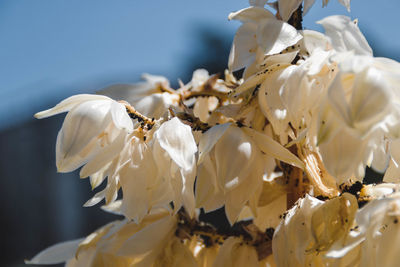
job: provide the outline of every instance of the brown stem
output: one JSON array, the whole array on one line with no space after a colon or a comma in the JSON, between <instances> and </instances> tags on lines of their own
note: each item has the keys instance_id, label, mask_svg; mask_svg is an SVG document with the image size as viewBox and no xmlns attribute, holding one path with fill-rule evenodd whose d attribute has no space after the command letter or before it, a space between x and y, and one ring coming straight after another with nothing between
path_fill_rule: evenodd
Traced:
<instances>
[{"instance_id":1,"label":"brown stem","mask_svg":"<svg viewBox=\"0 0 400 267\"><path fill-rule=\"evenodd\" d=\"M127 113L130 117L130 118L138 120L138 121L141 125L142 128L145 127L149 130L153 127L155 123L154 118L151 118L151 119L145 116L140 113L133 107L131 105L124 101L120 101L125 105Z\"/></svg>"},{"instance_id":2,"label":"brown stem","mask_svg":"<svg viewBox=\"0 0 400 267\"><path fill-rule=\"evenodd\" d=\"M302 4L300 4L300 6L295 10L291 16L288 21L288 23L294 27L298 30L303 30L302 21Z\"/></svg>"},{"instance_id":3,"label":"brown stem","mask_svg":"<svg viewBox=\"0 0 400 267\"><path fill-rule=\"evenodd\" d=\"M193 130L198 131L205 132L213 126L208 125L207 123L203 123L200 119L194 116L194 115L187 112L181 112L175 113L174 111L173 116L179 117L178 118L180 119L185 123L189 125Z\"/></svg>"}]
</instances>

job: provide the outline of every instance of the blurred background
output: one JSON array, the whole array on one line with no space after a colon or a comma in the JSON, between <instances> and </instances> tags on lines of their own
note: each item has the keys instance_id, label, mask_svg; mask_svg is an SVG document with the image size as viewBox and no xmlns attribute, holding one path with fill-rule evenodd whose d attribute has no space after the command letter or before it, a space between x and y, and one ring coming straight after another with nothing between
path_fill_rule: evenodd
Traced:
<instances>
[{"instance_id":1,"label":"blurred background","mask_svg":"<svg viewBox=\"0 0 400 267\"><path fill-rule=\"evenodd\" d=\"M0 192L1 266L23 266L23 260L30 258L43 249L55 243L85 236L97 228L118 217L103 212L97 207L85 208L81 207L93 194L87 180L80 180L77 172L62 174L55 172L55 145L57 133L61 126L64 114L44 120L35 120L32 114L53 106L63 99L74 94L91 93L115 83L134 83L139 81L142 72L166 76L175 87L179 78L186 83L191 79L192 72L198 68L206 68L212 73L221 72L225 69L233 36L240 23L226 20L229 13L248 6L247 0L204 0L200 1L188 0L121 0L117 1L99 0L0 0ZM382 56L400 60L400 31L397 20L397 14L400 9L400 0L367 1L353 0L351 14L334 0L323 10L321 0L317 1L304 20L304 28L322 30L314 22L328 15L343 14L359 19L359 25L377 56Z\"/></svg>"}]
</instances>

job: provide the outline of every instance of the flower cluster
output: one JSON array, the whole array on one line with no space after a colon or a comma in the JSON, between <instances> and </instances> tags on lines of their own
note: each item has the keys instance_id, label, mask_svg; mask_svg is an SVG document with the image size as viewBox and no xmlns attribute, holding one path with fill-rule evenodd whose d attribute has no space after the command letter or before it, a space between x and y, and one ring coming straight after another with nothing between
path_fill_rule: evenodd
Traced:
<instances>
[{"instance_id":1,"label":"flower cluster","mask_svg":"<svg viewBox=\"0 0 400 267\"><path fill-rule=\"evenodd\" d=\"M357 21L344 16L330 16L318 22L324 27L325 33L301 29L301 18L315 1L311 0L280 0L274 3L250 0L250 6L229 15L229 19L243 22L234 38L228 65L223 79L204 70L196 70L191 81L174 90L164 77L144 75L144 82L136 85L116 85L102 90L99 95L78 95L70 97L52 108L35 114L38 119L68 111L57 138L56 159L58 172L69 172L81 167L80 178L89 177L93 190L102 184L107 185L86 202L84 206L92 206L104 200L103 210L125 216L123 220L113 222L99 229L84 239L66 242L49 248L27 262L34 264L67 262L67 266L336 266L395 266L400 260L399 245L400 188L398 184L400 176L400 64L390 59L374 57L371 49L357 25ZM223 231L198 219L199 209L207 213L223 207L232 231ZM382 185L362 185L366 166L385 173ZM338 0L349 9L349 0ZM237 70L244 70L242 77L237 77Z\"/></svg>"}]
</instances>

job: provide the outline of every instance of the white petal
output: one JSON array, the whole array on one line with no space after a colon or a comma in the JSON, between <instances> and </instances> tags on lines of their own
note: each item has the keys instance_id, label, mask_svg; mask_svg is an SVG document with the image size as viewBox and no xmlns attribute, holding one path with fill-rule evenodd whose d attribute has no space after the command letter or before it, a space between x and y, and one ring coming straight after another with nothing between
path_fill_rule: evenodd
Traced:
<instances>
[{"instance_id":1,"label":"white petal","mask_svg":"<svg viewBox=\"0 0 400 267\"><path fill-rule=\"evenodd\" d=\"M193 168L195 159L195 154L197 151L197 146L194 139L190 126L183 124L178 118L174 117L173 119L162 124L159 129L155 132L154 137L159 141L160 145L169 155L173 159L177 165L185 170L190 170Z\"/></svg>"},{"instance_id":2,"label":"white petal","mask_svg":"<svg viewBox=\"0 0 400 267\"><path fill-rule=\"evenodd\" d=\"M288 21L294 11L299 7L303 0L280 0L278 1L279 7L279 13L282 18L283 21Z\"/></svg>"},{"instance_id":3,"label":"white petal","mask_svg":"<svg viewBox=\"0 0 400 267\"><path fill-rule=\"evenodd\" d=\"M40 119L55 115L61 113L69 111L76 106L82 103L83 102L94 100L110 100L109 98L105 96L86 94L80 94L78 95L72 96L64 100L58 104L54 107L50 109L39 112L34 115L36 118Z\"/></svg>"},{"instance_id":4,"label":"white petal","mask_svg":"<svg viewBox=\"0 0 400 267\"><path fill-rule=\"evenodd\" d=\"M166 93L153 93L152 95L146 96L142 98L136 102L134 104L135 109L145 116L150 117L159 118L163 116L167 112L168 108L175 105L175 103L178 103L179 96L174 94Z\"/></svg>"},{"instance_id":5,"label":"white petal","mask_svg":"<svg viewBox=\"0 0 400 267\"><path fill-rule=\"evenodd\" d=\"M227 192L226 197L225 209L226 215L231 225L233 225L236 221L245 204L254 196L256 192L262 185L263 180L262 180L264 168L264 162L261 155L259 153L252 162L252 168L245 179L243 183L239 184L238 186Z\"/></svg>"},{"instance_id":6,"label":"white petal","mask_svg":"<svg viewBox=\"0 0 400 267\"><path fill-rule=\"evenodd\" d=\"M266 57L266 58L262 63L263 66L268 66L275 65L280 63L289 64L294 60L297 55L299 51L295 51L291 52L273 55Z\"/></svg>"},{"instance_id":7,"label":"white petal","mask_svg":"<svg viewBox=\"0 0 400 267\"><path fill-rule=\"evenodd\" d=\"M352 134L346 129L342 129L336 133L336 134L329 142L321 144L320 147L321 156L322 156L324 164L330 174L334 176L337 180L339 184L346 181L348 179L353 176L360 165L365 167L363 163L364 158L365 142L364 142ZM360 179L363 177L355 177Z\"/></svg>"},{"instance_id":8,"label":"white petal","mask_svg":"<svg viewBox=\"0 0 400 267\"><path fill-rule=\"evenodd\" d=\"M97 204L105 198L106 191L105 189L95 194L92 198L85 202L83 206L85 207L89 207L93 206Z\"/></svg>"},{"instance_id":9,"label":"white petal","mask_svg":"<svg viewBox=\"0 0 400 267\"><path fill-rule=\"evenodd\" d=\"M388 169L386 170L383 181L387 182L393 182L398 183L400 179L400 139L397 139L390 142L390 152L391 158Z\"/></svg>"},{"instance_id":10,"label":"white petal","mask_svg":"<svg viewBox=\"0 0 400 267\"><path fill-rule=\"evenodd\" d=\"M126 111L126 109L124 105L113 101L111 105L111 110L110 108L112 118L115 125L118 129L123 129L130 132L133 130L133 125L132 121Z\"/></svg>"},{"instance_id":11,"label":"white petal","mask_svg":"<svg viewBox=\"0 0 400 267\"><path fill-rule=\"evenodd\" d=\"M113 143L104 147L100 150L99 151L96 156L91 159L81 170L80 173L80 177L83 178L87 177L94 174L100 170L104 166L113 160L121 151L124 146L124 144L126 133L122 132L121 132L119 136L115 139Z\"/></svg>"},{"instance_id":12,"label":"white petal","mask_svg":"<svg viewBox=\"0 0 400 267\"><path fill-rule=\"evenodd\" d=\"M277 159L302 169L304 168L304 163L297 157L287 149L267 135L260 133L252 129L248 128L242 128L248 135L252 137L262 152L263 152Z\"/></svg>"},{"instance_id":13,"label":"white petal","mask_svg":"<svg viewBox=\"0 0 400 267\"><path fill-rule=\"evenodd\" d=\"M257 22L263 19L273 19L275 18L273 14L267 10L262 7L255 6L251 6L249 7L229 14L228 19L231 20L239 20L243 22Z\"/></svg>"},{"instance_id":14,"label":"white petal","mask_svg":"<svg viewBox=\"0 0 400 267\"><path fill-rule=\"evenodd\" d=\"M231 71L235 71L245 67L251 64L255 59L256 52L257 48L257 37L256 33L257 29L257 25L254 23L244 23L237 31L234 38L230 53L229 58L228 66Z\"/></svg>"},{"instance_id":15,"label":"white petal","mask_svg":"<svg viewBox=\"0 0 400 267\"><path fill-rule=\"evenodd\" d=\"M349 103L351 110L352 120L356 128L370 130L371 126L381 120L386 113L389 106L390 97L389 93L389 88L381 72L373 68L369 68L356 76L355 83L350 103Z\"/></svg>"},{"instance_id":16,"label":"white petal","mask_svg":"<svg viewBox=\"0 0 400 267\"><path fill-rule=\"evenodd\" d=\"M230 190L242 183L252 169L253 163L257 154L257 148L254 142L238 127L229 127L225 134L219 139L214 148L215 152L216 168L219 185L226 190Z\"/></svg>"},{"instance_id":17,"label":"white petal","mask_svg":"<svg viewBox=\"0 0 400 267\"><path fill-rule=\"evenodd\" d=\"M350 51L354 51L358 55L365 55L372 56L372 50L367 41L359 29L357 25L356 21L351 21L350 17L342 16L330 16L323 19L317 22L325 28L326 34L330 39L334 49L340 52Z\"/></svg>"},{"instance_id":18,"label":"white petal","mask_svg":"<svg viewBox=\"0 0 400 267\"><path fill-rule=\"evenodd\" d=\"M38 254L30 260L25 261L25 264L57 264L65 262L70 259L74 257L79 245L84 239L78 239L76 240L68 241L56 244L44 250Z\"/></svg>"},{"instance_id":19,"label":"white petal","mask_svg":"<svg viewBox=\"0 0 400 267\"><path fill-rule=\"evenodd\" d=\"M214 126L208 130L201 136L199 144L199 155L198 164L202 163L205 157L211 150L217 142L229 127L232 123L227 123L223 124Z\"/></svg>"},{"instance_id":20,"label":"white petal","mask_svg":"<svg viewBox=\"0 0 400 267\"><path fill-rule=\"evenodd\" d=\"M175 229L176 223L176 219L173 217L167 215L166 217L152 223L141 230L128 239L126 241L120 249L118 255L124 256L135 257L143 255L151 251L158 246L163 245L163 243L167 241L167 239Z\"/></svg>"},{"instance_id":21,"label":"white petal","mask_svg":"<svg viewBox=\"0 0 400 267\"><path fill-rule=\"evenodd\" d=\"M302 35L292 26L282 21L274 19L268 19L263 21L260 25L257 30L257 41L258 45L262 47L265 54L270 55L278 53L290 46L295 45L298 41L302 39Z\"/></svg>"},{"instance_id":22,"label":"white petal","mask_svg":"<svg viewBox=\"0 0 400 267\"><path fill-rule=\"evenodd\" d=\"M319 32L310 30L303 30L303 39L306 50L311 54L312 54L315 49L318 49L327 50L329 46L329 39L323 34Z\"/></svg>"},{"instance_id":23,"label":"white petal","mask_svg":"<svg viewBox=\"0 0 400 267\"><path fill-rule=\"evenodd\" d=\"M98 136L107 127L110 122L108 117L110 108L110 101L104 101L89 101L81 104L70 111L65 118L61 131L62 131L61 144L61 162L67 158L75 155L87 146L92 139Z\"/></svg>"}]
</instances>

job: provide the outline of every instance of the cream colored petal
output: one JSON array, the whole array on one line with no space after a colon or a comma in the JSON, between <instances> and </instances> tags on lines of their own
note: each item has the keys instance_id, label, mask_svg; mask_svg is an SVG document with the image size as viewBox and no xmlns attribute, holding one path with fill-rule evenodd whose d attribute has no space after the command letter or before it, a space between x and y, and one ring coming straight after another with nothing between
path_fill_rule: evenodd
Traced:
<instances>
[{"instance_id":1,"label":"cream colored petal","mask_svg":"<svg viewBox=\"0 0 400 267\"><path fill-rule=\"evenodd\" d=\"M177 104L179 99L178 95L168 93L154 93L150 95L144 97L133 103L134 108L142 114L148 117L157 119L163 116L168 110L168 108Z\"/></svg>"},{"instance_id":2,"label":"cream colored petal","mask_svg":"<svg viewBox=\"0 0 400 267\"><path fill-rule=\"evenodd\" d=\"M257 25L254 23L244 23L237 31L234 38L229 57L228 66L230 71L235 71L245 67L251 64L255 59L256 52L257 48L257 37L256 33L257 29Z\"/></svg>"},{"instance_id":3,"label":"cream colored petal","mask_svg":"<svg viewBox=\"0 0 400 267\"><path fill-rule=\"evenodd\" d=\"M301 160L280 144L272 139L272 138L266 135L249 128L242 128L249 136L251 136L258 146L261 151L277 159L292 165L304 169L304 164Z\"/></svg>"},{"instance_id":4,"label":"cream colored petal","mask_svg":"<svg viewBox=\"0 0 400 267\"><path fill-rule=\"evenodd\" d=\"M352 21L349 17L337 15L338 16L330 16L323 19L317 22L322 25L325 29L326 35L330 38L333 48L339 52L352 51L359 55L365 55L372 56L372 50L367 41L359 29L356 21Z\"/></svg>"},{"instance_id":5,"label":"cream colored petal","mask_svg":"<svg viewBox=\"0 0 400 267\"><path fill-rule=\"evenodd\" d=\"M327 143L320 144L320 150L323 161L326 168L331 175L337 179L338 184L346 181L352 177L357 179L362 179L362 177L354 177L356 171L359 165L364 166L363 162L364 158L365 142L356 137L352 134L346 129L342 129Z\"/></svg>"},{"instance_id":6,"label":"cream colored petal","mask_svg":"<svg viewBox=\"0 0 400 267\"><path fill-rule=\"evenodd\" d=\"M264 49L264 54L269 55L276 54L280 52L290 46L294 45L303 38L301 34L292 26L280 20L274 19L265 19L259 26L257 30L257 44Z\"/></svg>"},{"instance_id":7,"label":"cream colored petal","mask_svg":"<svg viewBox=\"0 0 400 267\"><path fill-rule=\"evenodd\" d=\"M278 3L279 9L279 13L282 18L283 21L288 21L291 16L296 9L302 4L303 0L279 0Z\"/></svg>"},{"instance_id":8,"label":"cream colored petal","mask_svg":"<svg viewBox=\"0 0 400 267\"><path fill-rule=\"evenodd\" d=\"M63 161L68 160L69 157L73 157L83 150L90 142L104 131L110 122L109 110L110 108L110 101L88 101L74 108L67 114L60 132L59 162L56 164L61 166Z\"/></svg>"},{"instance_id":9,"label":"cream colored petal","mask_svg":"<svg viewBox=\"0 0 400 267\"><path fill-rule=\"evenodd\" d=\"M124 105L120 103L114 101L112 102L111 103L111 108L110 110L113 121L115 126L119 129L123 129L131 133L133 129L133 125L132 121L126 111L126 109Z\"/></svg>"},{"instance_id":10,"label":"cream colored petal","mask_svg":"<svg viewBox=\"0 0 400 267\"><path fill-rule=\"evenodd\" d=\"M132 257L136 257L144 255L149 252L153 250L155 247L160 246L165 242L169 240L167 239L174 233L176 225L176 219L173 217L167 215L166 217L152 223L133 235L132 237L128 238L119 251L117 255Z\"/></svg>"},{"instance_id":11,"label":"cream colored petal","mask_svg":"<svg viewBox=\"0 0 400 267\"><path fill-rule=\"evenodd\" d=\"M389 87L384 78L381 72L373 68L369 68L356 76L355 83L350 103L351 116L354 127L358 128L364 132L370 130L373 124L378 123L386 114L390 106L389 104L390 100Z\"/></svg>"},{"instance_id":12,"label":"cream colored petal","mask_svg":"<svg viewBox=\"0 0 400 267\"><path fill-rule=\"evenodd\" d=\"M154 179L157 174L157 168L153 161L151 152L143 144L139 144L140 141L133 143L133 146L138 146L133 151L134 155L132 155L132 162L124 166L119 172L121 185L123 194L122 205L122 210L125 216L133 220L137 223L140 223L141 221L148 212L151 205L150 195L148 191L150 190L149 186L150 182L148 180Z\"/></svg>"},{"instance_id":13,"label":"cream colored petal","mask_svg":"<svg viewBox=\"0 0 400 267\"><path fill-rule=\"evenodd\" d=\"M35 117L39 119L45 118L50 116L57 115L57 114L69 111L75 107L83 102L95 100L110 100L109 98L105 96L86 94L80 94L78 95L72 96L62 101L54 107L50 109L39 112L35 114Z\"/></svg>"},{"instance_id":14,"label":"cream colored petal","mask_svg":"<svg viewBox=\"0 0 400 267\"><path fill-rule=\"evenodd\" d=\"M76 240L68 241L56 244L42 251L30 260L26 260L24 264L57 264L65 262L74 257L79 245L84 239L78 239Z\"/></svg>"},{"instance_id":15,"label":"cream colored petal","mask_svg":"<svg viewBox=\"0 0 400 267\"><path fill-rule=\"evenodd\" d=\"M80 177L83 178L93 175L114 159L121 151L124 146L125 142L126 132L121 132L119 136L115 139L113 143L101 148L99 152L81 169L80 173Z\"/></svg>"},{"instance_id":16,"label":"cream colored petal","mask_svg":"<svg viewBox=\"0 0 400 267\"><path fill-rule=\"evenodd\" d=\"M239 11L230 13L228 17L229 20L238 20L244 23L247 22L257 22L263 19L275 19L274 15L270 12L262 7L256 6L250 6L250 7L240 10Z\"/></svg>"},{"instance_id":17,"label":"cream colored petal","mask_svg":"<svg viewBox=\"0 0 400 267\"><path fill-rule=\"evenodd\" d=\"M383 181L387 182L391 182L395 183L399 182L400 178L400 139L397 139L390 142L390 153L391 157L388 168L387 169L384 176Z\"/></svg>"},{"instance_id":18,"label":"cream colored petal","mask_svg":"<svg viewBox=\"0 0 400 267\"><path fill-rule=\"evenodd\" d=\"M201 137L199 143L199 153L198 164L202 163L204 159L222 136L232 123L226 123L224 124L216 125L211 128L204 133Z\"/></svg>"},{"instance_id":19,"label":"cream colored petal","mask_svg":"<svg viewBox=\"0 0 400 267\"><path fill-rule=\"evenodd\" d=\"M248 172L252 170L253 164L257 154L257 148L252 140L238 127L229 127L225 134L218 141L214 149L215 153L216 169L219 186L227 190L232 189L244 181L248 174Z\"/></svg>"},{"instance_id":20,"label":"cream colored petal","mask_svg":"<svg viewBox=\"0 0 400 267\"><path fill-rule=\"evenodd\" d=\"M299 200L295 205L295 206L288 211L284 219L275 230L272 242L272 249L275 261L278 266L307 266L308 264L312 265L314 255L306 251L309 246L313 241L313 238L311 234L311 217L316 208L324 204L324 202L310 196L306 194L305 198Z\"/></svg>"},{"instance_id":21,"label":"cream colored petal","mask_svg":"<svg viewBox=\"0 0 400 267\"><path fill-rule=\"evenodd\" d=\"M264 168L263 164L264 162L261 155L257 155L253 161L252 170L248 174L244 181L236 187L226 192L225 212L228 219L232 226L235 223L240 213L247 202L255 195L257 190L262 186L263 180L262 181Z\"/></svg>"},{"instance_id":22,"label":"cream colored petal","mask_svg":"<svg viewBox=\"0 0 400 267\"><path fill-rule=\"evenodd\" d=\"M164 149L180 168L182 168L186 171L192 170L195 165L195 154L197 151L197 146L194 139L190 126L184 124L176 117L162 124L159 129L155 132L154 137L159 142L161 147Z\"/></svg>"}]
</instances>

